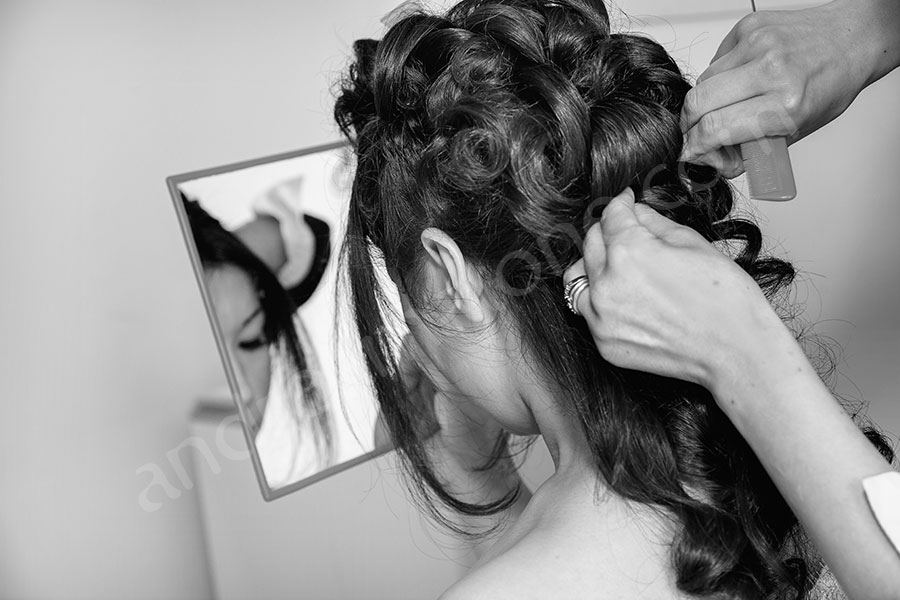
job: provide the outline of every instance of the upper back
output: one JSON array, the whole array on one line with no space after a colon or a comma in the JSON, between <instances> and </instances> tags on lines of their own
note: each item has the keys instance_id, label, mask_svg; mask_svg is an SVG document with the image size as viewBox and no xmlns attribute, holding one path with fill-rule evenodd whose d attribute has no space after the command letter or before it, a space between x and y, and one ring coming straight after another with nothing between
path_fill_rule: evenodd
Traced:
<instances>
[{"instance_id":1,"label":"upper back","mask_svg":"<svg viewBox=\"0 0 900 600\"><path fill-rule=\"evenodd\" d=\"M601 600L612 599L682 600L688 597L676 589L669 556L672 528L668 518L648 507L627 503L619 498L608 496L594 503L574 501L551 494L535 497L518 521L500 537L484 561L441 596L441 600L566 599L588 598Z\"/></svg>"}]
</instances>

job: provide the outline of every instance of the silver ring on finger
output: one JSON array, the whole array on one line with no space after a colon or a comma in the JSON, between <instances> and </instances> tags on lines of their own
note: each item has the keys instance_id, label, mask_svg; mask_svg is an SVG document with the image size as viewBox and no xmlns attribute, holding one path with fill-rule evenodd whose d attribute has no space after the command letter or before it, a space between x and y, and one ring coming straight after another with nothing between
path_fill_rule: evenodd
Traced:
<instances>
[{"instance_id":1,"label":"silver ring on finger","mask_svg":"<svg viewBox=\"0 0 900 600\"><path fill-rule=\"evenodd\" d=\"M589 281L587 275L582 275L573 279L565 285L564 293L566 304L570 311L576 315L580 315L577 305L578 299L580 295L589 285Z\"/></svg>"}]
</instances>

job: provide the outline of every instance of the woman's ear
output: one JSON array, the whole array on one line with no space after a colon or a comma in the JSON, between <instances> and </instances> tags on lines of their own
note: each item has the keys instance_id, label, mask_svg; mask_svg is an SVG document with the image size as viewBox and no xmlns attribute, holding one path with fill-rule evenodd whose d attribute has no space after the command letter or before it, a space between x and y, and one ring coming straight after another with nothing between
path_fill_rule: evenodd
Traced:
<instances>
[{"instance_id":1,"label":"woman's ear","mask_svg":"<svg viewBox=\"0 0 900 600\"><path fill-rule=\"evenodd\" d=\"M465 258L453 239L440 229L428 228L421 233L421 242L427 256L426 267L429 279L432 283L432 293L438 295L441 300L452 302L458 313L470 321L479 324L484 321L486 305L483 296L484 287L482 277Z\"/></svg>"}]
</instances>

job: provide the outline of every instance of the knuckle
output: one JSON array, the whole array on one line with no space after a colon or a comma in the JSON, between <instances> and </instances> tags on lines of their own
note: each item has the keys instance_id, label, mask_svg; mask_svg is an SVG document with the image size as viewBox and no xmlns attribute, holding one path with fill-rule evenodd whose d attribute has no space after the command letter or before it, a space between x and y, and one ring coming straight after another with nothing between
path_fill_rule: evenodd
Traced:
<instances>
[{"instance_id":1,"label":"knuckle","mask_svg":"<svg viewBox=\"0 0 900 600\"><path fill-rule=\"evenodd\" d=\"M738 21L735 26L735 30L739 37L743 39L747 38L748 36L759 28L761 19L759 13L749 13Z\"/></svg>"},{"instance_id":2,"label":"knuckle","mask_svg":"<svg viewBox=\"0 0 900 600\"><path fill-rule=\"evenodd\" d=\"M766 27L757 18L754 22L754 26L752 30L748 32L745 38L748 46L752 49L758 51L763 51L780 47L779 46L778 34L772 28Z\"/></svg>"},{"instance_id":3,"label":"knuckle","mask_svg":"<svg viewBox=\"0 0 900 600\"><path fill-rule=\"evenodd\" d=\"M634 257L634 250L629 244L619 243L608 248L607 259L608 265L613 268L621 268L625 267L631 263Z\"/></svg>"},{"instance_id":4,"label":"knuckle","mask_svg":"<svg viewBox=\"0 0 900 600\"><path fill-rule=\"evenodd\" d=\"M771 80L781 81L782 80L789 80L788 73L788 61L786 55L780 49L775 48L765 52L762 56L762 70L764 75Z\"/></svg>"},{"instance_id":5,"label":"knuckle","mask_svg":"<svg viewBox=\"0 0 900 600\"><path fill-rule=\"evenodd\" d=\"M781 103L783 107L789 115L796 115L801 109L804 94L802 89L797 85L792 83L783 90L781 94Z\"/></svg>"},{"instance_id":6,"label":"knuckle","mask_svg":"<svg viewBox=\"0 0 900 600\"><path fill-rule=\"evenodd\" d=\"M717 139L722 135L723 129L723 124L720 117L717 113L707 113L697 122L697 132L700 139L710 142Z\"/></svg>"}]
</instances>

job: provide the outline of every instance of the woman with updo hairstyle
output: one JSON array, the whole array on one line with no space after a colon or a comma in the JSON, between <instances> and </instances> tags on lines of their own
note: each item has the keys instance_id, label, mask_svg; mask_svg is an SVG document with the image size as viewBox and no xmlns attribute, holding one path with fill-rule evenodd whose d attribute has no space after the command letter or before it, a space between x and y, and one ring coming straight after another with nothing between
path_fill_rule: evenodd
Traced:
<instances>
[{"instance_id":1,"label":"woman with updo hairstyle","mask_svg":"<svg viewBox=\"0 0 900 600\"><path fill-rule=\"evenodd\" d=\"M630 187L637 199L727 252L786 317L792 313L785 294L796 272L787 262L761 254L762 234L752 221L732 217L733 191L712 167L679 162L683 139L678 117L690 85L662 46L642 36L610 32L609 17L602 1L464 0L441 16L408 13L379 40L359 40L335 107L337 121L354 146L357 162L343 253L356 322L384 419L426 509L461 533L474 533L443 508L481 520L521 509L473 571L445 594L445 598L822 598L826 571L795 516L748 445L703 385L618 367L602 359L587 324L563 303L564 269L581 258L583 238L611 198ZM543 435L557 470L529 500L511 464L510 435ZM410 337L398 341L378 271L382 265L398 288ZM442 430L430 439L422 417L432 410ZM891 457L879 434L868 436Z\"/></svg>"}]
</instances>

